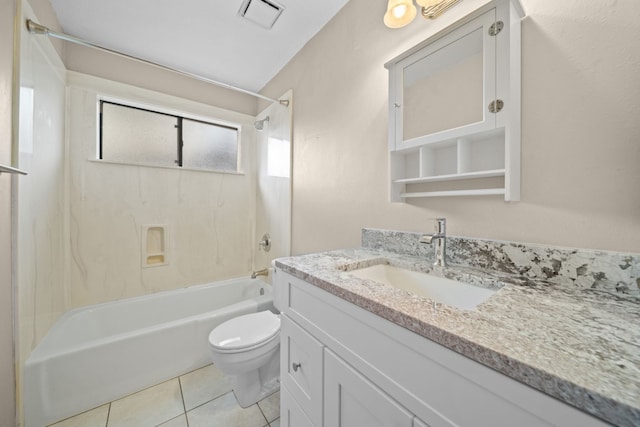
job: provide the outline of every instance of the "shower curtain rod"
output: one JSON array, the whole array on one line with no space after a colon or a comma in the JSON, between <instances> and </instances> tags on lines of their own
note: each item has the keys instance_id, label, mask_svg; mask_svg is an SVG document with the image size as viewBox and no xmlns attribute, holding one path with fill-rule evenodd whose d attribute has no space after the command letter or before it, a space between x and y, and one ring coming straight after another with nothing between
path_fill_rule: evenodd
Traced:
<instances>
[{"instance_id":1,"label":"shower curtain rod","mask_svg":"<svg viewBox=\"0 0 640 427\"><path fill-rule=\"evenodd\" d=\"M275 99L244 89L240 88L195 74L171 67L143 59L101 46L97 44L72 36L63 33L59 33L51 30L47 27L37 23L28 18L26 22L28 31L32 34L45 35L87 47L96 49L139 62L182 75L211 84L243 93L265 100L282 105L286 107L289 105L289 100L281 100Z\"/></svg>"}]
</instances>

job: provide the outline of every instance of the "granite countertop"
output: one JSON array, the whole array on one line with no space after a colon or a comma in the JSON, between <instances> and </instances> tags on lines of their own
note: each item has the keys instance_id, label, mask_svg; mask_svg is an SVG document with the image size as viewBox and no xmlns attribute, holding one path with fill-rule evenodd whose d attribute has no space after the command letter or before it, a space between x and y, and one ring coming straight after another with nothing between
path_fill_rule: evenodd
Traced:
<instances>
[{"instance_id":1,"label":"granite countertop","mask_svg":"<svg viewBox=\"0 0 640 427\"><path fill-rule=\"evenodd\" d=\"M369 311L506 375L615 425L640 426L640 304L631 300L587 289L582 289L538 279L474 268L450 266L441 271L435 270L427 259L377 249L357 248L277 259L276 267ZM461 310L373 281L356 278L348 271L381 263L385 263L417 271L428 272L486 287L499 286L499 290L489 299L472 310Z\"/></svg>"}]
</instances>

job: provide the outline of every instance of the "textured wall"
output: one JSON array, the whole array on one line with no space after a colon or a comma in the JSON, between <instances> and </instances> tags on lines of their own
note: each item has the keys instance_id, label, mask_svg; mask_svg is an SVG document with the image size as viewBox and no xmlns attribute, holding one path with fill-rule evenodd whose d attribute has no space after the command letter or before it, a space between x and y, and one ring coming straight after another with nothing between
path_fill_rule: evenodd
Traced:
<instances>
[{"instance_id":1,"label":"textured wall","mask_svg":"<svg viewBox=\"0 0 640 427\"><path fill-rule=\"evenodd\" d=\"M522 201L508 204L499 197L471 197L413 200L405 205L388 203L387 124L387 72L383 64L427 37L439 23L418 19L403 29L391 30L382 25L385 1L351 0L341 11L266 87L265 94L274 96L292 87L296 98L294 108L293 249L294 254L358 245L361 226L416 231L432 230L432 217L447 216L449 232L456 235L599 249L640 252L640 193L636 189L640 178L640 120L640 78L640 29L635 18L640 12L640 3L633 0L607 1L590 0L559 2L552 0L521 0L528 16L522 21Z\"/></svg>"}]
</instances>

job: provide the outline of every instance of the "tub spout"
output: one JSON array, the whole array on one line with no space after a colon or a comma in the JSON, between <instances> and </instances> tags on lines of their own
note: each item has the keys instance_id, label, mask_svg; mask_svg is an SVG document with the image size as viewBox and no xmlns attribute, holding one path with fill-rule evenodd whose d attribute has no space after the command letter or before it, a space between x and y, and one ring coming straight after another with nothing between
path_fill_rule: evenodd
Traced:
<instances>
[{"instance_id":1,"label":"tub spout","mask_svg":"<svg viewBox=\"0 0 640 427\"><path fill-rule=\"evenodd\" d=\"M263 269L255 271L252 272L251 277L252 279L256 279L259 276L268 276L269 272L269 270L270 269L267 268Z\"/></svg>"}]
</instances>

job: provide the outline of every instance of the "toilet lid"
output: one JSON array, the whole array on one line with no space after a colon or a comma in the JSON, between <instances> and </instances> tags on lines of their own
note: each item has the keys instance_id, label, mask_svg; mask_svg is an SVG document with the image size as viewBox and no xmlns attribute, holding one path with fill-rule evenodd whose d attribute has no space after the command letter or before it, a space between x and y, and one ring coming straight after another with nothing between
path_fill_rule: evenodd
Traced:
<instances>
[{"instance_id":1,"label":"toilet lid","mask_svg":"<svg viewBox=\"0 0 640 427\"><path fill-rule=\"evenodd\" d=\"M220 349L227 350L239 349L254 346L266 341L278 334L280 327L280 317L269 311L263 311L237 317L224 322L212 330L209 336L209 341L212 346Z\"/></svg>"}]
</instances>

